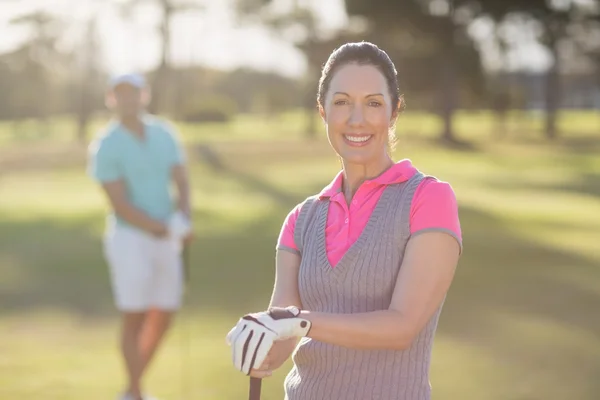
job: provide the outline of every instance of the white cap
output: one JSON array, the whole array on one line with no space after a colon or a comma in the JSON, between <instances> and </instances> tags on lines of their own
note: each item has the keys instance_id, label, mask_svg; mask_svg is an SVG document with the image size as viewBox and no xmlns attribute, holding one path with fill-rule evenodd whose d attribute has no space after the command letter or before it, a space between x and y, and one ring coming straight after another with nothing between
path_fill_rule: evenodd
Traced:
<instances>
[{"instance_id":1,"label":"white cap","mask_svg":"<svg viewBox=\"0 0 600 400\"><path fill-rule=\"evenodd\" d=\"M141 90L146 85L146 81L142 75L133 73L129 73L125 74L114 75L109 81L109 85L111 89L118 85L124 83L131 85Z\"/></svg>"}]
</instances>

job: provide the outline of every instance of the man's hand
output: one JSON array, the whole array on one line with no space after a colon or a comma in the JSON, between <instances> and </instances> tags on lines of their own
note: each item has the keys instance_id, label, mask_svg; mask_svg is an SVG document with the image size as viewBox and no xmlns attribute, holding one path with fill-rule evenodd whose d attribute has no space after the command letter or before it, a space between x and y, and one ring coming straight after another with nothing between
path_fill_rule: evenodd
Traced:
<instances>
[{"instance_id":1,"label":"man's hand","mask_svg":"<svg viewBox=\"0 0 600 400\"><path fill-rule=\"evenodd\" d=\"M193 231L190 231L188 234L183 237L183 244L185 245L189 245L194 240L195 236Z\"/></svg>"},{"instance_id":2,"label":"man's hand","mask_svg":"<svg viewBox=\"0 0 600 400\"><path fill-rule=\"evenodd\" d=\"M158 238L164 238L168 236L169 231L167 225L166 225L162 223L156 223L156 224L150 231L151 234Z\"/></svg>"},{"instance_id":3,"label":"man's hand","mask_svg":"<svg viewBox=\"0 0 600 400\"><path fill-rule=\"evenodd\" d=\"M103 190L108 198L111 206L115 213L129 223L159 238L165 238L168 234L168 227L163 223L148 216L144 212L132 205L126 195L125 183L121 180L105 183L102 186Z\"/></svg>"},{"instance_id":4,"label":"man's hand","mask_svg":"<svg viewBox=\"0 0 600 400\"><path fill-rule=\"evenodd\" d=\"M179 210L172 215L169 221L168 226L169 234L175 239L180 240L185 243L189 243L193 236L193 234L191 222L187 216L183 212Z\"/></svg>"},{"instance_id":5,"label":"man's hand","mask_svg":"<svg viewBox=\"0 0 600 400\"><path fill-rule=\"evenodd\" d=\"M248 376L254 368L260 369L268 354L273 346L274 342L294 338L305 337L311 329L310 321L298 317L300 310L294 306L285 308L270 308L268 311L246 315L239 320L237 324L227 335L226 339L232 350L232 356L235 367Z\"/></svg>"}]
</instances>

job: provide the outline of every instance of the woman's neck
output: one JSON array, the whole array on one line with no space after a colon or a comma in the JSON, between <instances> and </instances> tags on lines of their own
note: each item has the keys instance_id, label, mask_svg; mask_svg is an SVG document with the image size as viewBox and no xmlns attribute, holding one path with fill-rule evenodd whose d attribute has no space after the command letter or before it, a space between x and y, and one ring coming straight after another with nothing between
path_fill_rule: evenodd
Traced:
<instances>
[{"instance_id":1,"label":"woman's neck","mask_svg":"<svg viewBox=\"0 0 600 400\"><path fill-rule=\"evenodd\" d=\"M364 181L372 179L380 175L394 165L394 161L388 156L380 159L377 162L368 164L353 164L342 161L343 169L343 178L342 189L347 203L350 203L351 200L360 186Z\"/></svg>"}]
</instances>

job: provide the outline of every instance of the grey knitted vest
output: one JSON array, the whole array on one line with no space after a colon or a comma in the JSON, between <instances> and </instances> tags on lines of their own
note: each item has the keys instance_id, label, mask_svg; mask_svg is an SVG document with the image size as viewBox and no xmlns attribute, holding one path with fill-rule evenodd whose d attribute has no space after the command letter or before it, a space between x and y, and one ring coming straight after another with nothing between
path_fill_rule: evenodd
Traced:
<instances>
[{"instance_id":1,"label":"grey knitted vest","mask_svg":"<svg viewBox=\"0 0 600 400\"><path fill-rule=\"evenodd\" d=\"M329 263L326 252L325 230L329 203L328 199L319 200L316 196L309 197L303 204L295 226L295 241L302 257L299 273L299 292L303 307L309 311L332 313L360 313L387 309L390 304L396 280L410 234L409 220L412 198L424 175L418 173L406 182L387 186L360 236L334 268ZM432 343L441 309L441 305L437 311L407 350L375 350L353 349L327 344L308 338L302 338L293 355L294 367L285 379L286 400L430 400L429 369Z\"/></svg>"}]
</instances>

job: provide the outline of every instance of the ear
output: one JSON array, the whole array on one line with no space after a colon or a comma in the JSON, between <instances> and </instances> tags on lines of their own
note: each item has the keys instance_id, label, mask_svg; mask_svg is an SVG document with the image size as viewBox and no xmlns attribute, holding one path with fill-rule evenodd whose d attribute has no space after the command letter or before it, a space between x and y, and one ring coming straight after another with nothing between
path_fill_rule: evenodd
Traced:
<instances>
[{"instance_id":1,"label":"ear","mask_svg":"<svg viewBox=\"0 0 600 400\"><path fill-rule=\"evenodd\" d=\"M141 96L141 100L144 107L149 105L152 98L151 93L151 89L148 87L146 87L142 89L140 94Z\"/></svg>"},{"instance_id":2,"label":"ear","mask_svg":"<svg viewBox=\"0 0 600 400\"><path fill-rule=\"evenodd\" d=\"M320 103L318 106L319 113L324 123L326 120L326 115L324 109Z\"/></svg>"},{"instance_id":3,"label":"ear","mask_svg":"<svg viewBox=\"0 0 600 400\"><path fill-rule=\"evenodd\" d=\"M404 110L405 106L404 96L402 94L399 98L398 105L396 109L392 111L391 120L390 120L393 125L394 122L402 112Z\"/></svg>"}]
</instances>

